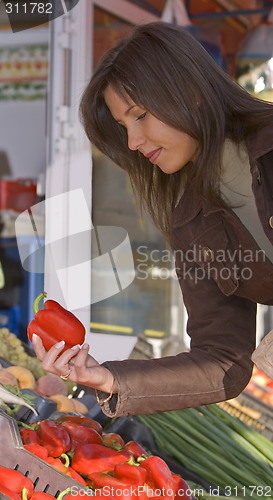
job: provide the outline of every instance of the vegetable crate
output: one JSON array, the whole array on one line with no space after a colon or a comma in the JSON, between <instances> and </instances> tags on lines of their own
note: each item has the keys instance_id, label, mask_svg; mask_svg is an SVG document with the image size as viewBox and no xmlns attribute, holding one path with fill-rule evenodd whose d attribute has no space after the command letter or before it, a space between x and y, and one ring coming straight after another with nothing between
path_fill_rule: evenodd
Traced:
<instances>
[{"instance_id":1,"label":"vegetable crate","mask_svg":"<svg viewBox=\"0 0 273 500\"><path fill-rule=\"evenodd\" d=\"M43 491L55 496L65 489L73 486L83 490L84 486L79 483L68 476L55 469L50 465L26 450L24 449L16 421L12 418L0 410L0 465L6 467L18 470L23 474L31 479L35 486L34 491ZM0 498L6 499L6 496L0 493Z\"/></svg>"},{"instance_id":2,"label":"vegetable crate","mask_svg":"<svg viewBox=\"0 0 273 500\"><path fill-rule=\"evenodd\" d=\"M236 398L220 403L219 406L220 406L231 415L238 418L250 427L254 429L263 435L268 439L273 442L273 408L250 394L243 392Z\"/></svg>"}]
</instances>

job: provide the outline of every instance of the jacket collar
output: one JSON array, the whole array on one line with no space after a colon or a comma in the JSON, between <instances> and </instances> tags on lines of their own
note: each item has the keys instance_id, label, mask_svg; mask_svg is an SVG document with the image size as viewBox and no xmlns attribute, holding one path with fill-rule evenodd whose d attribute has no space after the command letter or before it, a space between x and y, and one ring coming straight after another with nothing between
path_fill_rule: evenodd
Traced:
<instances>
[{"instance_id":1,"label":"jacket collar","mask_svg":"<svg viewBox=\"0 0 273 500\"><path fill-rule=\"evenodd\" d=\"M246 145L248 150L250 162L251 165L259 158L272 150L273 150L273 124L270 124L269 126L258 131L251 139L247 140Z\"/></svg>"},{"instance_id":2,"label":"jacket collar","mask_svg":"<svg viewBox=\"0 0 273 500\"><path fill-rule=\"evenodd\" d=\"M172 227L174 228L183 226L196 217L198 213L202 210L205 217L213 213L223 210L223 208L215 205L203 198L200 198L188 187L183 194L173 213L172 222ZM257 132L253 138L248 140L246 144L249 156L250 165L252 169L258 158L273 150L273 125L270 124L269 126Z\"/></svg>"}]
</instances>

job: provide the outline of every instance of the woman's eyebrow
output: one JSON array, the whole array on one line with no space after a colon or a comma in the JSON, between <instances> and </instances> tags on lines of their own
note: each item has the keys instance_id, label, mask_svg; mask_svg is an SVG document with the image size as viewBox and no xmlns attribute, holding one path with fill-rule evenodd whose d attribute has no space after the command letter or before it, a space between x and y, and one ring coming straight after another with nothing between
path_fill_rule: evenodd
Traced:
<instances>
[{"instance_id":1,"label":"woman's eyebrow","mask_svg":"<svg viewBox=\"0 0 273 500\"><path fill-rule=\"evenodd\" d=\"M132 105L126 110L124 114L126 115L124 116L127 116L133 108L138 107L136 106L138 105L134 104Z\"/></svg>"}]
</instances>

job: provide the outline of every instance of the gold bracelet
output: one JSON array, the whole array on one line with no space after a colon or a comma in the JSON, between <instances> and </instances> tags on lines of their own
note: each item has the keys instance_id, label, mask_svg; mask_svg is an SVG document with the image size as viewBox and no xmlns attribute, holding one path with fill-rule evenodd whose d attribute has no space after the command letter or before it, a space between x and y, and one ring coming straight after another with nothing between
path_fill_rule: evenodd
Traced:
<instances>
[{"instance_id":1,"label":"gold bracelet","mask_svg":"<svg viewBox=\"0 0 273 500\"><path fill-rule=\"evenodd\" d=\"M95 393L97 401L100 405L102 405L107 402L111 399L113 395L113 391L111 391L111 392L107 398L101 401L99 398L98 394L98 390L96 389L95 388Z\"/></svg>"}]
</instances>

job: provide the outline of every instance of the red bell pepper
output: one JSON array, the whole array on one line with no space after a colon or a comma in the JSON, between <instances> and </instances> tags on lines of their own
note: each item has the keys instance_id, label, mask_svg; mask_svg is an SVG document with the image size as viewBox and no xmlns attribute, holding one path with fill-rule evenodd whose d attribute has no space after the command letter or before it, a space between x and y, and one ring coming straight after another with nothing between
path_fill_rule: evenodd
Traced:
<instances>
[{"instance_id":1,"label":"red bell pepper","mask_svg":"<svg viewBox=\"0 0 273 500\"><path fill-rule=\"evenodd\" d=\"M4 486L0 484L0 493L2 493L13 500L21 500L21 496L20 494L13 491L5 486Z\"/></svg>"},{"instance_id":2,"label":"red bell pepper","mask_svg":"<svg viewBox=\"0 0 273 500\"><path fill-rule=\"evenodd\" d=\"M192 500L191 490L190 487L187 483L180 475L172 473L172 475L174 482L174 490L175 500Z\"/></svg>"},{"instance_id":3,"label":"red bell pepper","mask_svg":"<svg viewBox=\"0 0 273 500\"><path fill-rule=\"evenodd\" d=\"M59 471L69 476L70 476L68 468L68 463L67 465L62 462L60 458L54 458L49 456L48 458L47 456L46 462Z\"/></svg>"},{"instance_id":4,"label":"red bell pepper","mask_svg":"<svg viewBox=\"0 0 273 500\"><path fill-rule=\"evenodd\" d=\"M55 420L56 423L60 423L61 424L66 421L69 421L74 422L81 425L85 427L92 428L97 431L101 436L103 432L103 428L102 426L99 422L88 417L86 417L75 415L62 415Z\"/></svg>"},{"instance_id":5,"label":"red bell pepper","mask_svg":"<svg viewBox=\"0 0 273 500\"><path fill-rule=\"evenodd\" d=\"M33 493L30 500L56 500L56 497L44 492L36 491L38 492ZM64 496L66 496L71 490L71 488L66 488L68 489L64 490L58 495L57 500L62 500ZM22 495L22 500L26 500L28 492L26 488L23 488Z\"/></svg>"},{"instance_id":6,"label":"red bell pepper","mask_svg":"<svg viewBox=\"0 0 273 500\"><path fill-rule=\"evenodd\" d=\"M72 421L67 420L62 422L60 425L64 427L67 431L70 437L71 441L71 446L70 451L74 451L78 445L90 443L103 444L102 436L94 429L90 427L86 427L82 425Z\"/></svg>"},{"instance_id":7,"label":"red bell pepper","mask_svg":"<svg viewBox=\"0 0 273 500\"><path fill-rule=\"evenodd\" d=\"M82 474L88 475L94 472L108 471L113 470L115 465L118 463L122 463L127 462L127 457L124 457L121 452L117 452L117 451L98 444L92 444L88 444L80 445L76 448L71 464L72 468L78 472Z\"/></svg>"},{"instance_id":8,"label":"red bell pepper","mask_svg":"<svg viewBox=\"0 0 273 500\"><path fill-rule=\"evenodd\" d=\"M147 474L147 471L142 467L137 465L133 465L126 463L121 463L116 465L113 472L113 476L118 479L129 482L129 484L136 486L143 486L145 482Z\"/></svg>"},{"instance_id":9,"label":"red bell pepper","mask_svg":"<svg viewBox=\"0 0 273 500\"><path fill-rule=\"evenodd\" d=\"M133 455L127 450L124 449L126 448L122 448L122 449L118 451L118 452L122 454L123 457L126 457L126 461L132 463L132 460L134 464L135 461Z\"/></svg>"},{"instance_id":10,"label":"red bell pepper","mask_svg":"<svg viewBox=\"0 0 273 500\"><path fill-rule=\"evenodd\" d=\"M157 456L151 456L141 462L141 467L143 467L147 472L146 482L147 486L153 490L161 490L161 496L167 496L170 500L174 499L175 483L170 470L166 462L161 458Z\"/></svg>"},{"instance_id":11,"label":"red bell pepper","mask_svg":"<svg viewBox=\"0 0 273 500\"><path fill-rule=\"evenodd\" d=\"M31 480L27 477L17 470L11 469L6 467L0 466L0 483L1 487L5 487L11 490L16 493L21 494L23 488L24 486L28 490L28 494L27 498L30 498L34 490L34 486Z\"/></svg>"},{"instance_id":12,"label":"red bell pepper","mask_svg":"<svg viewBox=\"0 0 273 500\"><path fill-rule=\"evenodd\" d=\"M33 305L34 319L29 324L27 330L29 340L32 341L33 334L37 334L42 339L45 349L48 350L56 343L63 340L65 341L64 350L68 349L77 344L83 344L85 337L85 327L77 317L72 313L64 308L57 302L53 300L46 300L43 306L43 309L39 310L39 305L42 299L47 295L43 291L35 300Z\"/></svg>"},{"instance_id":13,"label":"red bell pepper","mask_svg":"<svg viewBox=\"0 0 273 500\"><path fill-rule=\"evenodd\" d=\"M29 443L24 445L24 448L36 456L37 456L45 461L48 456L48 452L47 449L39 444L35 443Z\"/></svg>"},{"instance_id":14,"label":"red bell pepper","mask_svg":"<svg viewBox=\"0 0 273 500\"><path fill-rule=\"evenodd\" d=\"M115 433L103 433L102 436L103 444L108 447L114 449L118 451L124 448L125 443L121 436L119 434Z\"/></svg>"},{"instance_id":15,"label":"red bell pepper","mask_svg":"<svg viewBox=\"0 0 273 500\"><path fill-rule=\"evenodd\" d=\"M89 473L89 478L91 481L92 487L94 490L106 487L108 487L104 489L110 492L115 495L115 491L118 489L122 490L124 488L129 485L130 485L130 482L128 481L113 477L113 476L107 473L101 471L99 472L94 472L90 474Z\"/></svg>"},{"instance_id":16,"label":"red bell pepper","mask_svg":"<svg viewBox=\"0 0 273 500\"><path fill-rule=\"evenodd\" d=\"M40 444L40 439L36 431L30 428L24 428L20 430L20 434L23 444L35 443Z\"/></svg>"},{"instance_id":17,"label":"red bell pepper","mask_svg":"<svg viewBox=\"0 0 273 500\"><path fill-rule=\"evenodd\" d=\"M44 492L36 492L31 496L30 500L56 500L56 498L49 494ZM28 490L25 488L23 488L22 496L22 500L26 500L27 498Z\"/></svg>"},{"instance_id":18,"label":"red bell pepper","mask_svg":"<svg viewBox=\"0 0 273 500\"><path fill-rule=\"evenodd\" d=\"M85 496L91 496L87 494L85 495L84 496L82 490L77 490L79 491L75 491L67 496L66 495L64 500L75 500L75 498L85 499ZM117 497L115 497L109 494L109 492L104 492L103 488L102 490L101 488L98 494L98 499L113 500L117 500Z\"/></svg>"},{"instance_id":19,"label":"red bell pepper","mask_svg":"<svg viewBox=\"0 0 273 500\"><path fill-rule=\"evenodd\" d=\"M87 483L83 477L70 466L68 466L68 472L70 477L85 486L87 485Z\"/></svg>"},{"instance_id":20,"label":"red bell pepper","mask_svg":"<svg viewBox=\"0 0 273 500\"><path fill-rule=\"evenodd\" d=\"M134 441L129 441L125 444L124 449L130 452L133 456L136 461L139 457L147 458L148 454L147 452L138 442Z\"/></svg>"},{"instance_id":21,"label":"red bell pepper","mask_svg":"<svg viewBox=\"0 0 273 500\"><path fill-rule=\"evenodd\" d=\"M69 435L66 429L60 424L56 424L53 420L45 419L40 422L37 432L40 439L40 444L46 448L50 456L54 457L58 457L67 451L69 451L71 446L71 440Z\"/></svg>"},{"instance_id":22,"label":"red bell pepper","mask_svg":"<svg viewBox=\"0 0 273 500\"><path fill-rule=\"evenodd\" d=\"M92 483L92 488L96 493L95 497L100 497L102 492L106 495L112 495L115 499L120 500L138 500L138 490L137 486L132 485L129 480L124 479L119 479L107 473L103 472L95 472L89 475Z\"/></svg>"}]
</instances>

